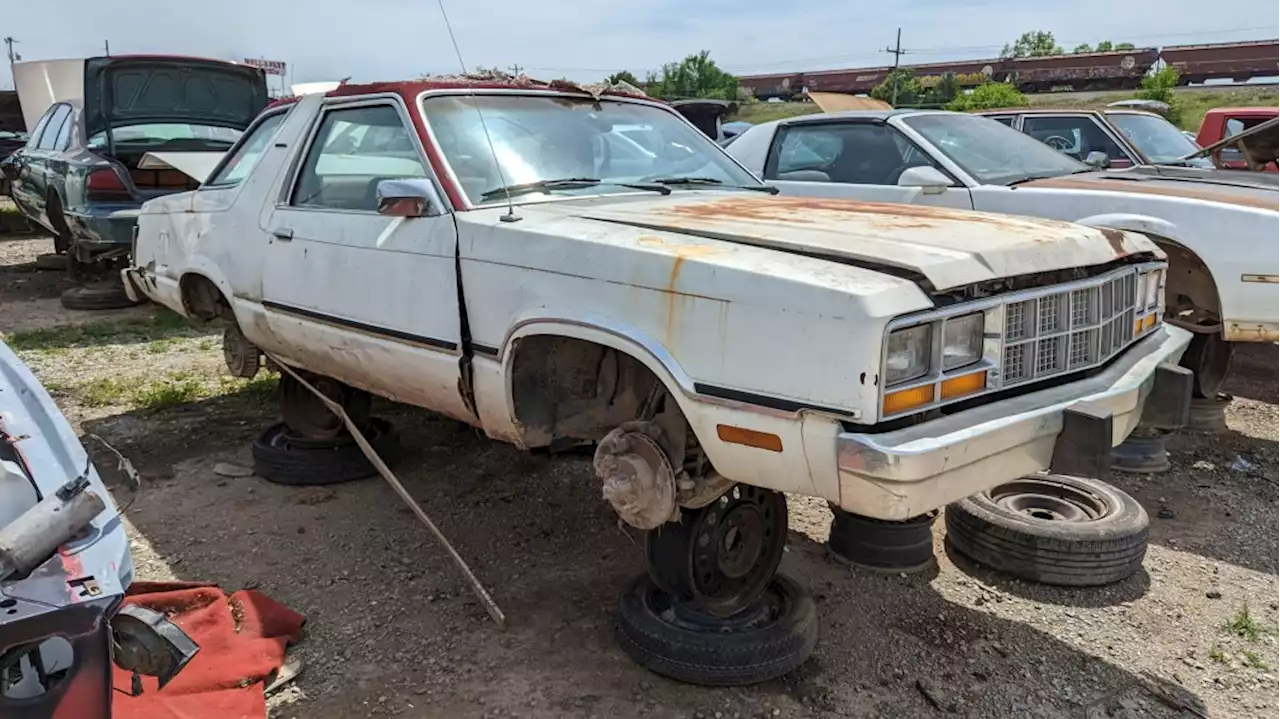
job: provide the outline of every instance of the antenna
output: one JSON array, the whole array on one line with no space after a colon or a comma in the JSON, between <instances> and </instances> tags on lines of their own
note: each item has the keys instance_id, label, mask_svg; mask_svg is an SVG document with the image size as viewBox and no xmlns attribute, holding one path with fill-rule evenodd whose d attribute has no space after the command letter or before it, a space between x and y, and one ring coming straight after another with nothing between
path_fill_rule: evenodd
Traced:
<instances>
[{"instance_id":1,"label":"antenna","mask_svg":"<svg viewBox=\"0 0 1280 719\"><path fill-rule=\"evenodd\" d=\"M506 180L483 114L477 103L474 88L469 88L467 96L471 98L478 117L497 172L507 200L508 212L500 218L502 222L515 222L523 218L515 214L513 201L509 188L509 184ZM467 73L467 66L463 58L457 41L442 0L437 1L464 77Z\"/></svg>"}]
</instances>

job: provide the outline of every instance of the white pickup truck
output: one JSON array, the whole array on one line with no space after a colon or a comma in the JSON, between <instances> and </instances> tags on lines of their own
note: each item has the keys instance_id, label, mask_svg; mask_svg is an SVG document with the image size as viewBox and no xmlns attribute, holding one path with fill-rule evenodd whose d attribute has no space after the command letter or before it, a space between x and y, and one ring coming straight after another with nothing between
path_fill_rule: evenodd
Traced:
<instances>
[{"instance_id":1,"label":"white pickup truck","mask_svg":"<svg viewBox=\"0 0 1280 719\"><path fill-rule=\"evenodd\" d=\"M143 209L127 287L191 318L224 318L276 360L353 388L444 413L523 449L593 441L605 493L627 523L668 538L688 528L684 544L649 553L650 574L662 589L720 617L760 599L776 570L786 533L784 492L821 497L852 513L888 520L906 520L1006 481L1064 463L1102 463L1156 403L1152 398L1190 385L1167 382L1192 335L1163 322L1166 257L1144 234L950 209L778 197L668 106L641 97L524 82L477 83L454 79L343 87L268 108L199 190L150 201ZM285 392L284 415L295 433L324 423L301 418ZM1101 422L1076 424L1068 420L1082 411Z\"/></svg>"}]
</instances>

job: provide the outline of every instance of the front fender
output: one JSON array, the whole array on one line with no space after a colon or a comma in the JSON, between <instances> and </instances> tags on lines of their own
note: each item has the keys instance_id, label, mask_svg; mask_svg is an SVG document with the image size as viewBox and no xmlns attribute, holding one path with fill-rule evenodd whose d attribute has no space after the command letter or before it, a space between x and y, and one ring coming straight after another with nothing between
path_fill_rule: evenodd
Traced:
<instances>
[{"instance_id":1,"label":"front fender","mask_svg":"<svg viewBox=\"0 0 1280 719\"><path fill-rule=\"evenodd\" d=\"M1182 233L1176 225L1164 219L1131 213L1105 213L1077 219L1076 223L1090 226L1137 232L1152 236L1153 241L1156 237L1175 241L1182 245Z\"/></svg>"}]
</instances>

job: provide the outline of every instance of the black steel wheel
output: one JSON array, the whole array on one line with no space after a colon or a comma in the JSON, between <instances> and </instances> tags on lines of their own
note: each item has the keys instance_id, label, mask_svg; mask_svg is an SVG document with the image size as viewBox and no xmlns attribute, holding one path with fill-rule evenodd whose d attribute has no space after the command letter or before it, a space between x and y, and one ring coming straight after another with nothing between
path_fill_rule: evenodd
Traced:
<instances>
[{"instance_id":1,"label":"black steel wheel","mask_svg":"<svg viewBox=\"0 0 1280 719\"><path fill-rule=\"evenodd\" d=\"M768 582L760 597L729 618L706 615L676 600L643 575L630 582L621 596L615 634L621 648L637 663L662 676L699 685L722 686L745 685L777 678L799 667L812 654L817 634L816 611L813 599L798 583L779 573Z\"/></svg>"},{"instance_id":2,"label":"black steel wheel","mask_svg":"<svg viewBox=\"0 0 1280 719\"><path fill-rule=\"evenodd\" d=\"M1194 336L1183 356L1180 365L1193 371L1193 398L1214 398L1222 390L1233 364L1235 353L1235 344L1224 340L1218 333L1201 333Z\"/></svg>"},{"instance_id":3,"label":"black steel wheel","mask_svg":"<svg viewBox=\"0 0 1280 719\"><path fill-rule=\"evenodd\" d=\"M288 372L282 372L280 382L281 417L293 436L313 440L325 441L335 439L345 434L345 428L341 418L334 413L312 392ZM340 404L354 423L360 427L367 426L372 406L372 395L328 377L306 373L305 380L330 399Z\"/></svg>"},{"instance_id":4,"label":"black steel wheel","mask_svg":"<svg viewBox=\"0 0 1280 719\"><path fill-rule=\"evenodd\" d=\"M948 543L961 554L978 563L1029 581L1066 586L1096 586L1120 581L1135 573L1141 566L1147 548L1149 519L1145 509L1128 494L1098 479L1050 474L1024 477L948 505L945 514Z\"/></svg>"},{"instance_id":5,"label":"black steel wheel","mask_svg":"<svg viewBox=\"0 0 1280 719\"><path fill-rule=\"evenodd\" d=\"M646 534L646 552L650 576L656 585L675 598L713 616L732 615L759 598L775 573L785 547L787 523L787 509L784 494L740 483L713 503L698 509L683 509L679 523L668 523Z\"/></svg>"},{"instance_id":6,"label":"black steel wheel","mask_svg":"<svg viewBox=\"0 0 1280 719\"><path fill-rule=\"evenodd\" d=\"M237 324L234 321L224 329L222 344L224 361L231 375L242 378L252 378L257 375L261 365L261 351L247 339Z\"/></svg>"},{"instance_id":7,"label":"black steel wheel","mask_svg":"<svg viewBox=\"0 0 1280 719\"><path fill-rule=\"evenodd\" d=\"M349 434L330 441L303 438L292 435L288 427L281 422L268 427L255 439L252 449L255 473L273 483L291 485L328 485L370 477L377 474L377 470ZM380 418L374 418L367 423L364 435L374 451L388 467L393 467L400 459L401 447L398 433L391 423Z\"/></svg>"}]
</instances>

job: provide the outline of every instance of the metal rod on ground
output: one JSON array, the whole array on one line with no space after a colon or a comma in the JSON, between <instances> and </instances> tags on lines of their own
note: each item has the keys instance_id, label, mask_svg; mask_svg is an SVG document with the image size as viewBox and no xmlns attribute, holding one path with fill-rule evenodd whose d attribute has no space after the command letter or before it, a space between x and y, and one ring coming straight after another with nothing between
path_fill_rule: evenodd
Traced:
<instances>
[{"instance_id":1,"label":"metal rod on ground","mask_svg":"<svg viewBox=\"0 0 1280 719\"><path fill-rule=\"evenodd\" d=\"M505 615L457 551L371 447L359 429L340 405L319 391L281 360L267 353L267 356L279 367L281 372L286 372L321 400L325 406L339 417L362 451L379 473L446 550L472 587L473 591L495 623L505 630L506 622Z\"/></svg>"}]
</instances>

